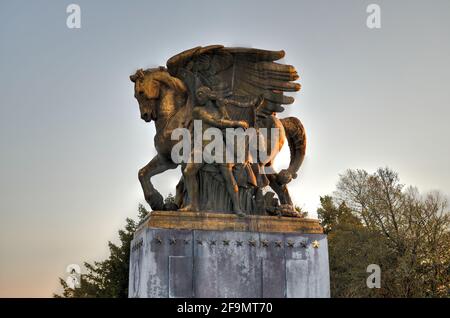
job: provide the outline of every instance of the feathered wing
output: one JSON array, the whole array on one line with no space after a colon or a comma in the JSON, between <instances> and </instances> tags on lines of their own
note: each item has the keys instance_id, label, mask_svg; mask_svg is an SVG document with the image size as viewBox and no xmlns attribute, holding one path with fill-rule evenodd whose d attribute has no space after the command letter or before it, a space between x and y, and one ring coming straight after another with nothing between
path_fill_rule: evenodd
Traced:
<instances>
[{"instance_id":1,"label":"feathered wing","mask_svg":"<svg viewBox=\"0 0 450 318\"><path fill-rule=\"evenodd\" d=\"M229 48L218 44L205 47L197 47L180 53L167 60L167 68L170 74L181 79L189 89L191 96L195 96L196 89L201 86L207 86L224 98L230 101L227 105L227 112L235 119L249 119L256 116L265 117L284 110L281 105L294 103L294 98L290 96L285 96L283 92L292 92L300 90L300 84L293 82L299 78L294 66L274 62L284 57L285 51L272 51L250 48Z\"/></svg>"}]
</instances>

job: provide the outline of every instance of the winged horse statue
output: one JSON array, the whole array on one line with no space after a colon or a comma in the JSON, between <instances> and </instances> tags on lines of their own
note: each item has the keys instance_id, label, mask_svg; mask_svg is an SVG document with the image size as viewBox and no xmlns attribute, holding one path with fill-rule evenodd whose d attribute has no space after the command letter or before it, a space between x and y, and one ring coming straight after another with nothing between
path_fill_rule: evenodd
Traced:
<instances>
[{"instance_id":1,"label":"winged horse statue","mask_svg":"<svg viewBox=\"0 0 450 318\"><path fill-rule=\"evenodd\" d=\"M305 156L306 144L305 130L300 120L294 117L278 118L276 114L284 111L283 105L293 104L294 100L292 96L283 95L287 92L297 92L301 85L295 82L299 77L293 66L274 62L284 57L285 51L273 51L250 48L235 48L216 45L203 47L196 47L182 52L170 58L164 67L137 70L130 78L134 85L134 95L139 105L141 118L146 122L155 121L156 132L154 143L157 154L147 165L140 169L138 175L146 200L153 210L186 210L190 211L229 212L240 215L251 214L275 214L289 216L300 216L295 210L286 185L296 177ZM255 157L245 163L229 164L207 163L198 164L178 163L172 159L172 149L180 141L172 139L172 133L178 128L193 129L193 121L198 117L214 126L222 129L229 127L278 129L274 146L270 139L274 137L267 134L265 145L268 155L262 161ZM151 178L156 175L179 166L182 170L182 176L176 190L175 205L165 205L163 198L152 183ZM288 167L276 173L273 168L273 160L287 139L290 151L290 162ZM266 190L269 186L273 191Z\"/></svg>"}]
</instances>

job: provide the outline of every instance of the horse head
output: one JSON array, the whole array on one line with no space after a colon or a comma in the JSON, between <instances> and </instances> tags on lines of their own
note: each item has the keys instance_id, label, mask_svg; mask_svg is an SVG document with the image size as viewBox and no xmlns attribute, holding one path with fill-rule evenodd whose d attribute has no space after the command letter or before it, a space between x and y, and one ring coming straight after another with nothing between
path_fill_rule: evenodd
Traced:
<instances>
[{"instance_id":1,"label":"horse head","mask_svg":"<svg viewBox=\"0 0 450 318\"><path fill-rule=\"evenodd\" d=\"M183 82L179 79L170 75L164 67L144 70L140 69L136 71L136 73L130 76L130 80L135 84L135 93L134 95L139 104L141 117L144 121L149 122L152 120L156 121L161 112L169 112L176 108L185 98L187 90ZM169 97L173 99L169 101L165 100Z\"/></svg>"}]
</instances>

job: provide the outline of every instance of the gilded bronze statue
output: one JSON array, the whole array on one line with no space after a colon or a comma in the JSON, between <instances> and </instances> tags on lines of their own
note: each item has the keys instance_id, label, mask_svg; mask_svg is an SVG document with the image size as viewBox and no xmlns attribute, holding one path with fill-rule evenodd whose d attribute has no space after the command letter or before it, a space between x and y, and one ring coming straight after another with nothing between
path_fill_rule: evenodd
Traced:
<instances>
[{"instance_id":1,"label":"gilded bronze statue","mask_svg":"<svg viewBox=\"0 0 450 318\"><path fill-rule=\"evenodd\" d=\"M179 53L168 60L166 66L153 69L139 70L129 77L135 86L135 97L139 104L141 117L145 122L155 121L156 131L154 142L157 154L146 166L139 170L139 178L146 200L153 210L174 210L173 206L165 207L163 198L151 182L151 177L181 165L182 175L176 190L176 208L182 211L233 212L241 216L247 214L274 214L298 217L286 185L296 177L305 155L306 143L305 129L298 118L290 117L281 119L276 116L285 109L280 105L293 104L293 96L286 96L283 92L294 92L300 89L297 72L293 66L274 62L284 57L284 51L272 51L249 48L231 48L220 45L204 47L198 47ZM172 149L180 141L172 138L174 130L182 128L192 132L196 121L202 121L204 130L210 128L226 132L230 129L254 130L258 146L267 155L251 154L246 150L245 160L239 162L195 161L179 162L173 159ZM287 139L290 150L290 166L276 173L272 167L273 160ZM229 150L229 140L223 137L224 149ZM195 145L186 157L193 158L196 150ZM246 144L236 146L245 149L251 141L247 139ZM200 152L208 145L203 140ZM275 193L267 191L268 185Z\"/></svg>"}]
</instances>

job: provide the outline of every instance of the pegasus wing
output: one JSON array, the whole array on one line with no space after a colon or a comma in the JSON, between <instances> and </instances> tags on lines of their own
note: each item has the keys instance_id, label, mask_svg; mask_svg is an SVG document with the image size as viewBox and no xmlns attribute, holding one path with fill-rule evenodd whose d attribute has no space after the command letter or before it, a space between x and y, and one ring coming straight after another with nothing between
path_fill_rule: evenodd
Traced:
<instances>
[{"instance_id":1,"label":"pegasus wing","mask_svg":"<svg viewBox=\"0 0 450 318\"><path fill-rule=\"evenodd\" d=\"M269 116L277 112L281 112L285 109L281 105L294 103L294 97L284 95L285 92L294 92L300 90L300 84L295 82L299 77L293 66L275 62L284 57L285 51L272 51L250 48L241 48L225 47L221 45L213 45L204 47L197 47L180 53L167 60L167 68L170 74L181 79L187 86L193 96L195 96L195 90L201 86L207 86L225 98L234 102L227 104L229 108L229 113L234 114L233 118L240 117L246 119L245 115L235 115L247 108L247 113L251 110L254 116Z\"/></svg>"}]
</instances>

